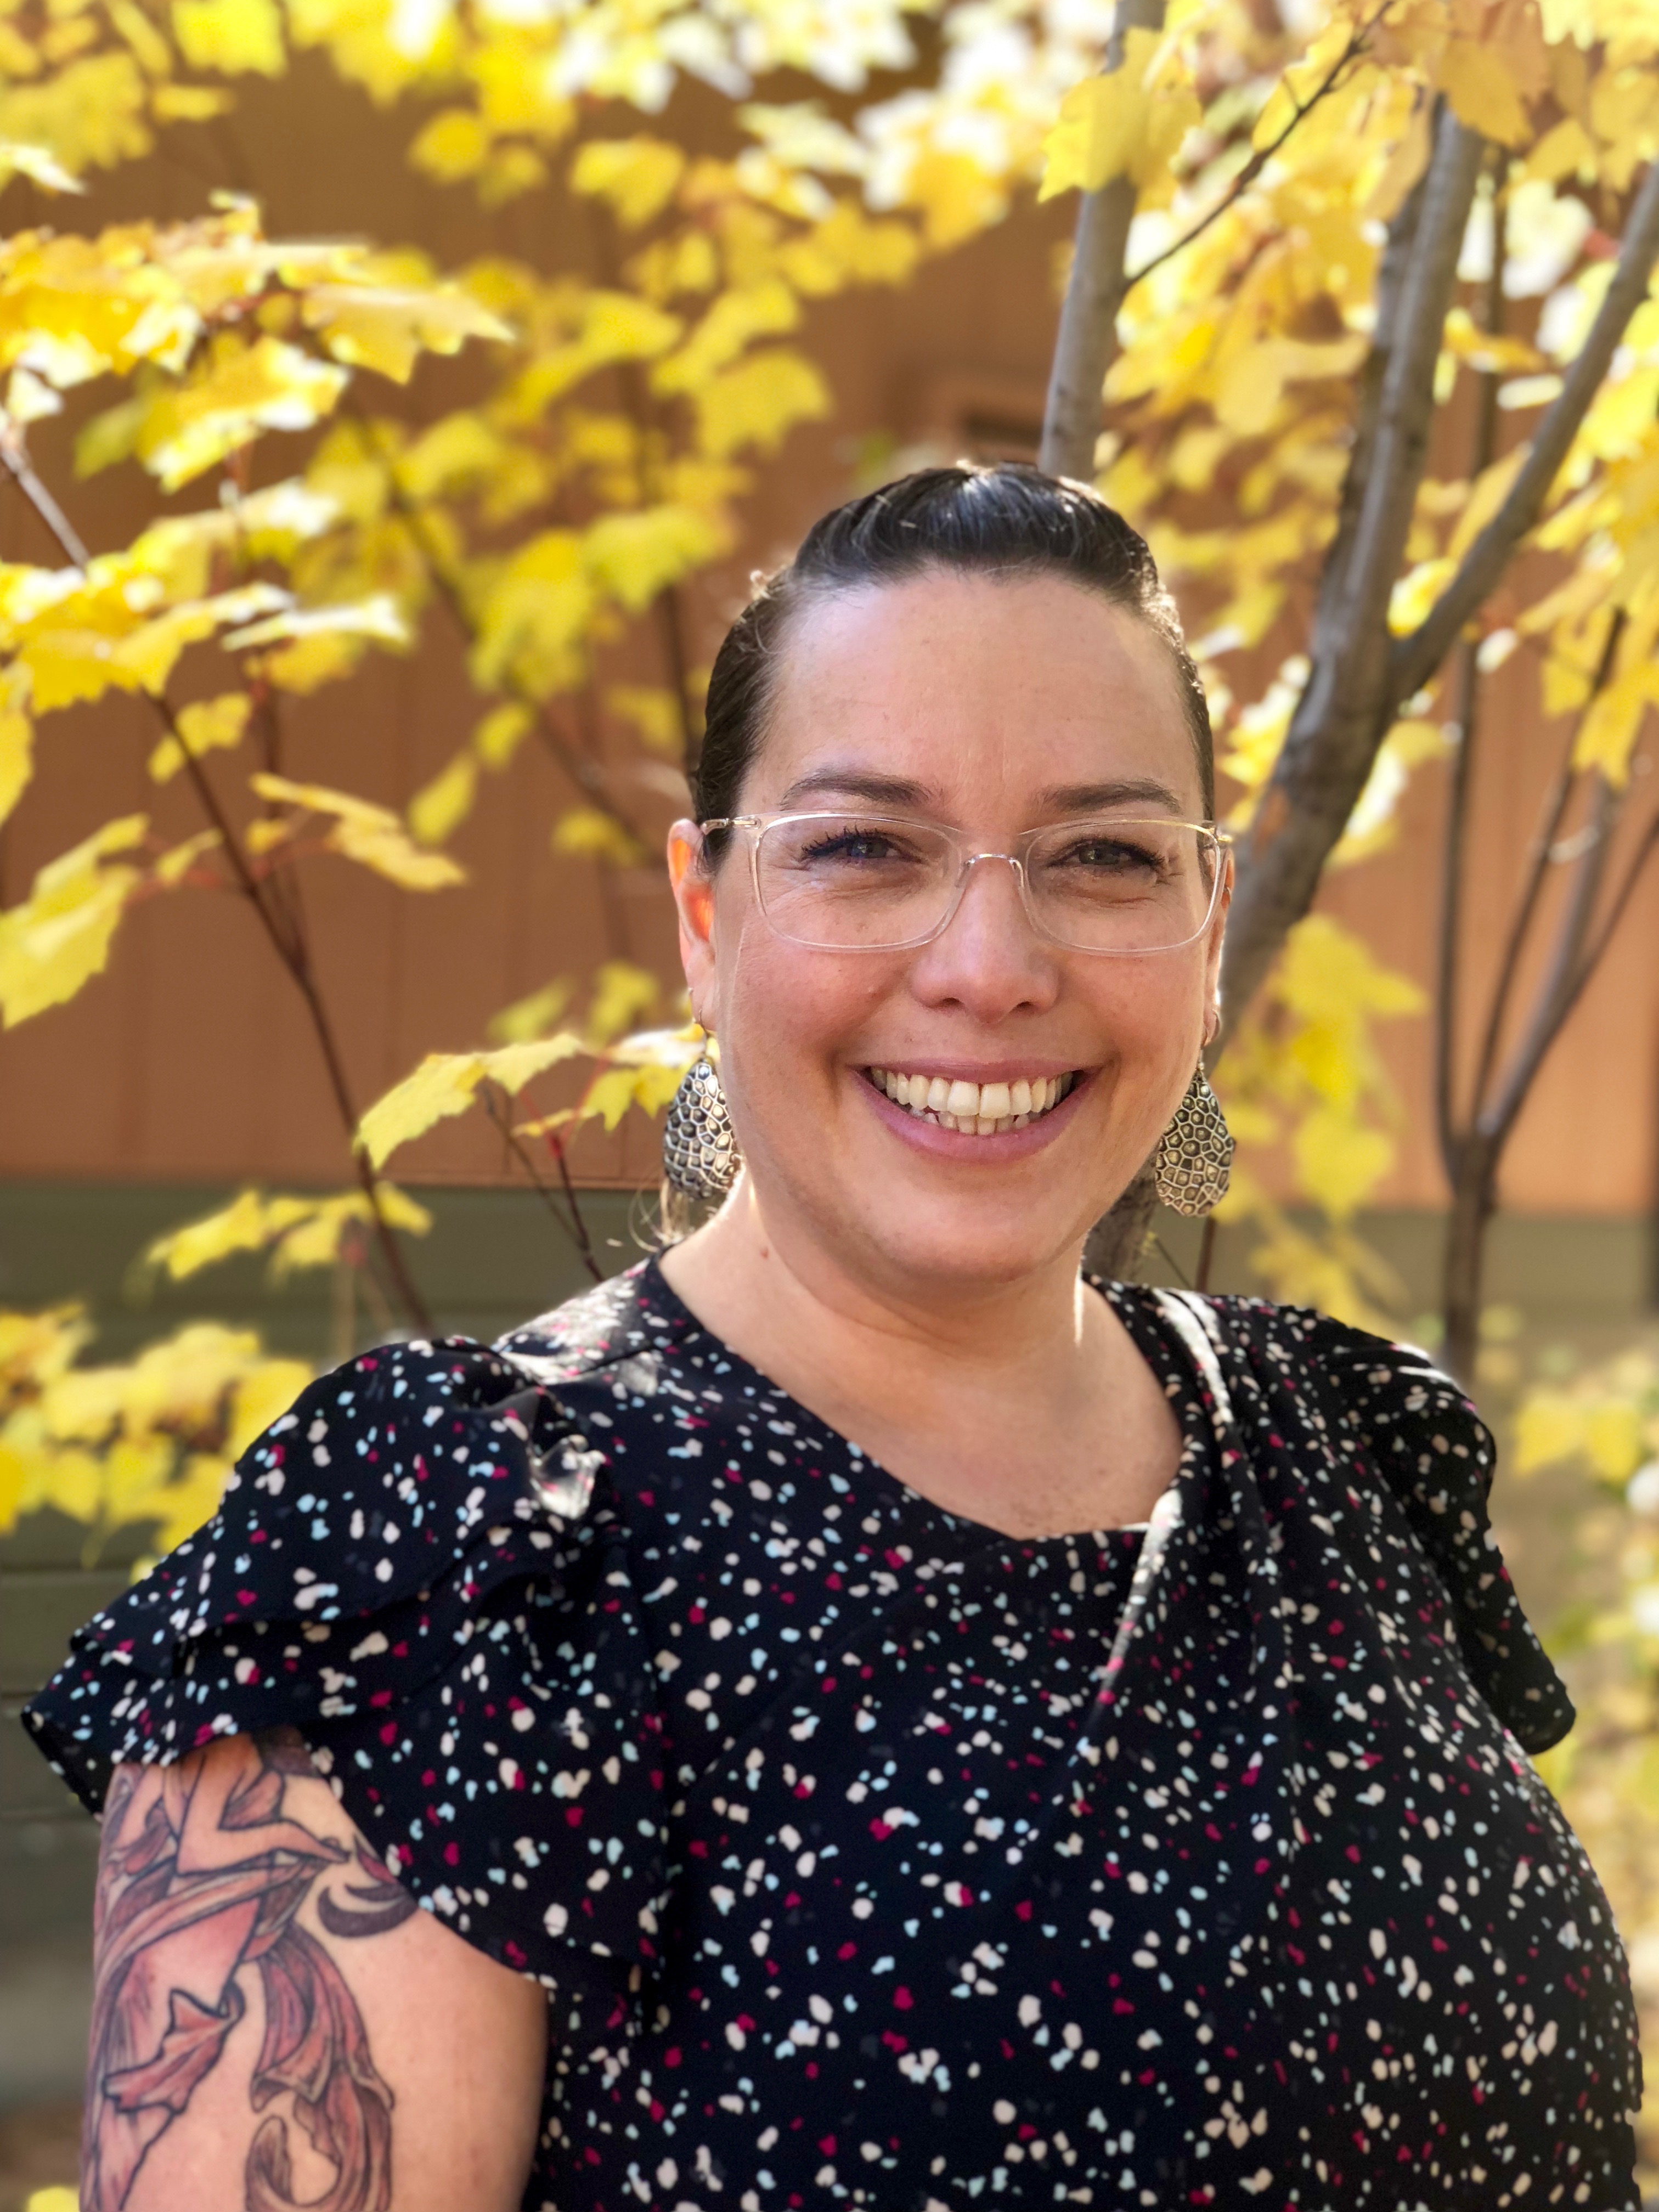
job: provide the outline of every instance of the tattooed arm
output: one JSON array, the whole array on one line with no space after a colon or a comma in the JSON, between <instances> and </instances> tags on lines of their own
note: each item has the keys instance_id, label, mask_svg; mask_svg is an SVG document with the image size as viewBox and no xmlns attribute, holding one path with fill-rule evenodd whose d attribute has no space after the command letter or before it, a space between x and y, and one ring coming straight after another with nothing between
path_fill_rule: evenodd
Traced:
<instances>
[{"instance_id":1,"label":"tattooed arm","mask_svg":"<svg viewBox=\"0 0 1659 2212\"><path fill-rule=\"evenodd\" d=\"M106 1803L95 1912L95 1988L82 2153L82 2203L90 2212L517 2212L533 2150L545 2053L545 2003L537 1986L490 1961L418 1908L371 1851L313 1768L295 1733L225 1738L170 1766L119 1766Z\"/></svg>"}]
</instances>

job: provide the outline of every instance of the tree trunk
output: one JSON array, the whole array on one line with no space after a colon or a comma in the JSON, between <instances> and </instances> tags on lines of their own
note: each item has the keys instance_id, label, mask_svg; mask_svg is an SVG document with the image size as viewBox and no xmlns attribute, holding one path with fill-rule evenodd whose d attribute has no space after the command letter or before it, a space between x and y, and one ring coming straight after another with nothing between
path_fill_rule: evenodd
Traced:
<instances>
[{"instance_id":1,"label":"tree trunk","mask_svg":"<svg viewBox=\"0 0 1659 2212\"><path fill-rule=\"evenodd\" d=\"M1039 465L1049 473L1091 482L1095 474L1094 455L1101 425L1103 382L1116 349L1116 322L1126 288L1126 250L1137 196L1133 181L1127 174L1112 179L1098 191L1081 195L1073 254L1053 358L1039 456ZM1121 67L1127 31L1133 28L1162 29L1166 0L1118 0L1106 63L1107 74Z\"/></svg>"},{"instance_id":2,"label":"tree trunk","mask_svg":"<svg viewBox=\"0 0 1659 2212\"><path fill-rule=\"evenodd\" d=\"M1445 1333L1443 1364L1467 1389L1474 1388L1478 1358L1486 1233L1496 1206L1497 1147L1482 1133L1472 1131L1459 1143L1443 1262L1443 1309Z\"/></svg>"}]
</instances>

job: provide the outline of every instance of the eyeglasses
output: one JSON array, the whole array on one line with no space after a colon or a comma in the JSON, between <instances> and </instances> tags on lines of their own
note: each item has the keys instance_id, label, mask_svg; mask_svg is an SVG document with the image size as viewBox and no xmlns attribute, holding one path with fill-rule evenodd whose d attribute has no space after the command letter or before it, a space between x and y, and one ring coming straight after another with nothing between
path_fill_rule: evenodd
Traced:
<instances>
[{"instance_id":1,"label":"eyeglasses","mask_svg":"<svg viewBox=\"0 0 1659 2212\"><path fill-rule=\"evenodd\" d=\"M1110 815L1070 821L1023 832L1008 852L980 851L963 831L903 817L864 813L814 812L717 818L699 824L704 834L742 830L749 839L756 897L767 922L781 939L803 946L836 951L890 951L924 945L945 930L958 908L972 868L984 861L1006 860L1015 874L1027 916L1039 937L1073 949L1126 957L1176 950L1201 936L1216 912L1231 840L1212 824Z\"/></svg>"}]
</instances>

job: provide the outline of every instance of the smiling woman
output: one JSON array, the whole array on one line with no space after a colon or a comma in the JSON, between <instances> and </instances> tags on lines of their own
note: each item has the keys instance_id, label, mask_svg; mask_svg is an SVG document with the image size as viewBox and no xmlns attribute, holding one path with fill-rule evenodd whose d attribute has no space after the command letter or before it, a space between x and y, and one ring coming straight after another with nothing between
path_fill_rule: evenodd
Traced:
<instances>
[{"instance_id":1,"label":"smiling woman","mask_svg":"<svg viewBox=\"0 0 1659 2212\"><path fill-rule=\"evenodd\" d=\"M246 1454L219 1516L87 1630L28 1720L88 1804L107 1804L90 2118L101 2212L506 2205L560 2212L961 2211L984 2203L1470 2212L1528 2203L1631 2208L1638 2063L1625 1960L1593 1870L1525 1756L1565 1734L1572 1709L1516 1604L1486 1523L1491 1443L1472 1407L1419 1355L1301 1311L1095 1282L1080 1267L1087 1232L1155 1150L1178 1191L1214 1196L1227 1157L1202 1074L1231 888L1201 693L1144 544L1086 489L1015 467L917 475L829 516L738 621L715 667L696 809L670 846L687 981L720 1060L693 1069L665 1141L669 1170L720 1208L658 1256L501 1341L387 1346L314 1385Z\"/></svg>"}]
</instances>

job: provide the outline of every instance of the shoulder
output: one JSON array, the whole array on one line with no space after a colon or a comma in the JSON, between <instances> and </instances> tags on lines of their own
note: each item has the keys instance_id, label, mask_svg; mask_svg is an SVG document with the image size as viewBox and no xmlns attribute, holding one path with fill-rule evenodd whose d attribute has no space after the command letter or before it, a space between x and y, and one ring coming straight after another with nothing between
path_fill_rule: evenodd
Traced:
<instances>
[{"instance_id":1,"label":"shoulder","mask_svg":"<svg viewBox=\"0 0 1659 2212\"><path fill-rule=\"evenodd\" d=\"M1334 1426L1401 1471L1409 1459L1413 1477L1426 1475L1436 1462L1451 1460L1477 1478L1483 1491L1490 1483L1494 1455L1492 1434L1467 1393L1419 1346L1377 1335L1309 1308L1244 1297L1164 1294L1193 1317L1225 1367L1249 1378L1271 1398L1274 1417L1328 1433Z\"/></svg>"},{"instance_id":2,"label":"shoulder","mask_svg":"<svg viewBox=\"0 0 1659 2212\"><path fill-rule=\"evenodd\" d=\"M1487 1702L1528 1752L1540 1752L1565 1735L1575 1718L1571 1700L1519 1603L1487 1515L1496 1455L1492 1433L1465 1392L1419 1347L1395 1342L1306 1309L1252 1299L1166 1295L1170 1310L1183 1311L1212 1347L1219 1370L1245 1385L1252 1407L1234 1402L1237 1418L1291 1444L1302 1472L1334 1466L1347 1481L1379 1483L1447 1595L1462 1656Z\"/></svg>"}]
</instances>

